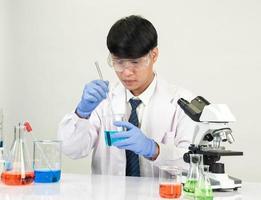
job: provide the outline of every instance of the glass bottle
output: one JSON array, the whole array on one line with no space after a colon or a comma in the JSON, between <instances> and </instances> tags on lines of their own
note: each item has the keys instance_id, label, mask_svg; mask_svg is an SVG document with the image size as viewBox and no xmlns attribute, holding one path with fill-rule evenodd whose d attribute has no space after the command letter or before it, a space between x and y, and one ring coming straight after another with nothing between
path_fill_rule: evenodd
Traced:
<instances>
[{"instance_id":1,"label":"glass bottle","mask_svg":"<svg viewBox=\"0 0 261 200\"><path fill-rule=\"evenodd\" d=\"M30 156L25 138L24 139L26 130L27 131L25 126L19 123L18 126L15 127L14 132L14 137L11 149L10 150L10 154L8 157L8 159L5 164L5 168L3 173L1 174L1 178L2 182L8 185L26 185L32 183L34 179L34 174L32 166L32 160Z\"/></svg>"},{"instance_id":2,"label":"glass bottle","mask_svg":"<svg viewBox=\"0 0 261 200\"><path fill-rule=\"evenodd\" d=\"M194 198L195 187L199 179L200 175L200 166L204 165L203 164L203 156L200 154L190 154L190 166L186 181L184 185L184 192L185 196L189 198L189 197Z\"/></svg>"},{"instance_id":3,"label":"glass bottle","mask_svg":"<svg viewBox=\"0 0 261 200\"><path fill-rule=\"evenodd\" d=\"M209 177L209 166L205 165L200 167L200 176L198 181L195 187L195 200L213 200L213 193Z\"/></svg>"}]
</instances>

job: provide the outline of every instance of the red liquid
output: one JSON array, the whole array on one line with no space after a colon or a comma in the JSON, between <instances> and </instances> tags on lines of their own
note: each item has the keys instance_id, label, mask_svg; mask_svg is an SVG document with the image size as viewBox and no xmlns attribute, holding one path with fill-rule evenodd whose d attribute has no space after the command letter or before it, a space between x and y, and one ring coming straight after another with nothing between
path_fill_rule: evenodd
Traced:
<instances>
[{"instance_id":1,"label":"red liquid","mask_svg":"<svg viewBox=\"0 0 261 200\"><path fill-rule=\"evenodd\" d=\"M160 184L159 191L161 197L164 198L179 198L181 196L182 188L181 184Z\"/></svg>"},{"instance_id":2,"label":"red liquid","mask_svg":"<svg viewBox=\"0 0 261 200\"><path fill-rule=\"evenodd\" d=\"M5 172L1 174L1 178L2 182L8 185L26 185L32 183L34 179L34 172L27 172L25 173L25 177L22 178L21 173L17 172Z\"/></svg>"}]
</instances>

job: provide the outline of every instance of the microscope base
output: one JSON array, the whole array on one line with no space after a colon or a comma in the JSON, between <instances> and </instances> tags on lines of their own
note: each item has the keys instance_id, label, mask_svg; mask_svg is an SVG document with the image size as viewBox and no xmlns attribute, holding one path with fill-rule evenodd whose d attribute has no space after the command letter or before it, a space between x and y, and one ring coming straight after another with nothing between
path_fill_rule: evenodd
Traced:
<instances>
[{"instance_id":1,"label":"microscope base","mask_svg":"<svg viewBox=\"0 0 261 200\"><path fill-rule=\"evenodd\" d=\"M209 177L211 184L213 190L218 191L227 191L236 190L242 186L242 182L241 180L234 177L228 176L227 174L223 174L209 173ZM185 172L183 172L182 175L182 183L185 184L186 180L187 173Z\"/></svg>"},{"instance_id":2,"label":"microscope base","mask_svg":"<svg viewBox=\"0 0 261 200\"><path fill-rule=\"evenodd\" d=\"M228 176L227 174L223 174L209 173L209 176L211 184L213 190L222 190L220 191L227 190L236 190L242 186L242 182L241 180L234 177Z\"/></svg>"}]
</instances>

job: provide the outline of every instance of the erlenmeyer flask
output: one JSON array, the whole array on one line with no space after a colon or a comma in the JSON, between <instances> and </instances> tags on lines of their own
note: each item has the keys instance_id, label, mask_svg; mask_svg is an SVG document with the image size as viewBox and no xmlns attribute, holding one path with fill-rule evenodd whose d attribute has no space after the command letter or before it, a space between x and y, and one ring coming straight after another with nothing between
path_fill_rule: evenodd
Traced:
<instances>
[{"instance_id":1,"label":"erlenmeyer flask","mask_svg":"<svg viewBox=\"0 0 261 200\"><path fill-rule=\"evenodd\" d=\"M200 154L190 154L190 166L186 181L184 187L184 193L186 197L190 197L194 198L195 187L200 176L200 172L199 167L200 166L203 164L203 156Z\"/></svg>"},{"instance_id":2,"label":"erlenmeyer flask","mask_svg":"<svg viewBox=\"0 0 261 200\"><path fill-rule=\"evenodd\" d=\"M213 200L213 192L212 190L210 181L208 173L209 171L209 166L205 165L200 167L200 176L198 181L195 187L195 200Z\"/></svg>"},{"instance_id":3,"label":"erlenmeyer flask","mask_svg":"<svg viewBox=\"0 0 261 200\"><path fill-rule=\"evenodd\" d=\"M2 182L8 185L26 185L32 183L34 179L34 173L32 167L32 159L31 159L25 139L24 133L26 130L25 126L19 123L19 125L15 127L14 133L14 137L11 149L10 150L10 154L5 166L4 172L1 174L1 178Z\"/></svg>"}]
</instances>

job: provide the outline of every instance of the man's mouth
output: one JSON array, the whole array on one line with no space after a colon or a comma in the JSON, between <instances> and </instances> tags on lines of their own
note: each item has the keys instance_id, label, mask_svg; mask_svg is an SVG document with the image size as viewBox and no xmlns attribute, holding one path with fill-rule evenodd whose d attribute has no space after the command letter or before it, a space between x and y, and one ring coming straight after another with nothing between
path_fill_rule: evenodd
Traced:
<instances>
[{"instance_id":1,"label":"man's mouth","mask_svg":"<svg viewBox=\"0 0 261 200\"><path fill-rule=\"evenodd\" d=\"M135 80L123 80L123 81L126 85L130 85L136 82Z\"/></svg>"}]
</instances>

